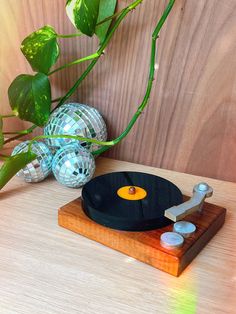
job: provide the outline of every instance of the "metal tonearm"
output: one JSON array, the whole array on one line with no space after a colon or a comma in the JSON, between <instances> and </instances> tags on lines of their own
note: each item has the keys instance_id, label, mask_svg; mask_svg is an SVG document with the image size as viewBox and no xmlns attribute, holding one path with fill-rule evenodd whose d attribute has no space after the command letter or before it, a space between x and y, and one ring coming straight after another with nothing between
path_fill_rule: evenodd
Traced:
<instances>
[{"instance_id":1,"label":"metal tonearm","mask_svg":"<svg viewBox=\"0 0 236 314\"><path fill-rule=\"evenodd\" d=\"M210 197L211 197L213 193L213 189L206 183L202 182L194 186L193 191L193 196L187 201L177 206L174 206L166 210L164 216L175 222L180 220L187 216L188 215L193 213L197 211L201 211L205 198Z\"/></svg>"}]
</instances>

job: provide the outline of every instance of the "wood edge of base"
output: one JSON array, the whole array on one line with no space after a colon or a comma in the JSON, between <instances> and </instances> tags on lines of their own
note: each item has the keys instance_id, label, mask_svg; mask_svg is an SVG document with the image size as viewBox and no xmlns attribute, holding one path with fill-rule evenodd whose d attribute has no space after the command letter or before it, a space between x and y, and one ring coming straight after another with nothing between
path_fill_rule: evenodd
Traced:
<instances>
[{"instance_id":1,"label":"wood edge of base","mask_svg":"<svg viewBox=\"0 0 236 314\"><path fill-rule=\"evenodd\" d=\"M110 235L103 232L107 229L107 228L89 220L84 220L78 218L66 211L62 207L59 211L58 218L58 225L66 229L74 232L108 247L121 253L136 259L142 262L174 276L178 276L179 269L180 265L180 258L176 256L168 254L168 253L143 243L131 238L123 238L127 245L124 245L120 239L120 235L122 234L122 231L114 230L108 228L108 230L111 234ZM92 227L90 231L85 228L91 224L93 224L96 226L96 230ZM108 237L113 238L112 244L107 241ZM79 225L75 224L75 219L80 221ZM131 249L137 247L138 249L133 249L131 254Z\"/></svg>"},{"instance_id":2,"label":"wood edge of base","mask_svg":"<svg viewBox=\"0 0 236 314\"><path fill-rule=\"evenodd\" d=\"M221 228L224 224L226 215L226 209L222 207L222 212L212 223L204 234L202 234L200 238L191 246L183 257L180 264L179 271L177 275L178 277L192 261L202 250L216 234Z\"/></svg>"},{"instance_id":3,"label":"wood edge of base","mask_svg":"<svg viewBox=\"0 0 236 314\"><path fill-rule=\"evenodd\" d=\"M223 225L225 220L226 213L226 209L222 207L222 212L211 224L208 229L188 250L185 254L180 257L174 256L142 243L130 238L126 238L127 244L126 243L127 248L123 245L119 245L119 238L120 234L117 230L107 229L112 235L117 243L116 245L109 244L107 240L102 240L101 235L105 231L106 227L100 225L90 220L77 217L66 210L66 209L70 203L58 209L58 224L62 227L81 235L106 246L154 267L172 275L178 277L205 246ZM130 253L130 248L136 245L139 245L139 252L133 251L135 252ZM86 227L91 225L96 227L96 231L93 227L94 233L87 231ZM74 222L75 219L80 221L80 225L76 225ZM81 205L81 199L77 199L78 204ZM150 254L144 254L147 249ZM168 263L164 262L168 260ZM172 265L167 265L169 263ZM74 203L75 201L70 202Z\"/></svg>"}]
</instances>

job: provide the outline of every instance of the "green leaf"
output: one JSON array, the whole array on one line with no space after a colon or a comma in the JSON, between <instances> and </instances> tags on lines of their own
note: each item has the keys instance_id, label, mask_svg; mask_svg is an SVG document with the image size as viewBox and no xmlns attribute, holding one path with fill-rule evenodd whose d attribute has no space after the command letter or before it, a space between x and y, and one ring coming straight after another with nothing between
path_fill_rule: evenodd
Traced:
<instances>
[{"instance_id":1,"label":"green leaf","mask_svg":"<svg viewBox=\"0 0 236 314\"><path fill-rule=\"evenodd\" d=\"M43 126L47 121L49 117L50 113L51 103L51 90L50 83L48 77L42 73L38 73L34 76L30 75L20 75L13 81L8 90L8 94L11 107L14 113L20 117L23 120L29 121L39 126Z\"/></svg>"},{"instance_id":2,"label":"green leaf","mask_svg":"<svg viewBox=\"0 0 236 314\"><path fill-rule=\"evenodd\" d=\"M2 166L0 170L0 190L4 187L9 180L20 170L25 167L28 163L32 162L37 156L35 153L31 152L27 152L25 153L21 153L14 156L9 157L5 163Z\"/></svg>"},{"instance_id":3,"label":"green leaf","mask_svg":"<svg viewBox=\"0 0 236 314\"><path fill-rule=\"evenodd\" d=\"M117 0L100 0L99 13L97 23L98 23L103 20L114 14L117 2ZM101 42L103 42L106 36L110 26L112 20L110 20L98 26L97 26L95 30L95 32Z\"/></svg>"},{"instance_id":4,"label":"green leaf","mask_svg":"<svg viewBox=\"0 0 236 314\"><path fill-rule=\"evenodd\" d=\"M99 6L100 0L68 0L66 6L66 8L67 14L74 26L84 34L91 36L94 34L97 21L99 12Z\"/></svg>"},{"instance_id":5,"label":"green leaf","mask_svg":"<svg viewBox=\"0 0 236 314\"><path fill-rule=\"evenodd\" d=\"M37 72L41 72L47 74L52 66L55 64L59 56L60 50L57 41L57 34L54 29L50 26L44 26L27 37L23 41L21 46L21 50L26 58L30 64L33 70Z\"/></svg>"},{"instance_id":6,"label":"green leaf","mask_svg":"<svg viewBox=\"0 0 236 314\"><path fill-rule=\"evenodd\" d=\"M0 150L2 148L4 143L4 139L3 130L2 131L3 127L3 120L1 115L0 117Z\"/></svg>"}]
</instances>

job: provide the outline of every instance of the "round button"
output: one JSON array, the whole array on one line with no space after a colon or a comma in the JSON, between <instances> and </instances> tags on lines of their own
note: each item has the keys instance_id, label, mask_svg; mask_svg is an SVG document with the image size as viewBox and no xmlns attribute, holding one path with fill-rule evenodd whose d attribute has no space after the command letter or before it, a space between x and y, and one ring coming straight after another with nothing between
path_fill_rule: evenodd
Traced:
<instances>
[{"instance_id":1,"label":"round button","mask_svg":"<svg viewBox=\"0 0 236 314\"><path fill-rule=\"evenodd\" d=\"M173 226L173 231L181 235L185 238L187 238L193 235L196 230L196 227L193 223L185 221L177 221Z\"/></svg>"},{"instance_id":2,"label":"round button","mask_svg":"<svg viewBox=\"0 0 236 314\"><path fill-rule=\"evenodd\" d=\"M166 232L162 234L160 238L160 242L161 246L167 249L174 249L178 248L182 246L184 242L184 238L179 234L174 232Z\"/></svg>"}]
</instances>

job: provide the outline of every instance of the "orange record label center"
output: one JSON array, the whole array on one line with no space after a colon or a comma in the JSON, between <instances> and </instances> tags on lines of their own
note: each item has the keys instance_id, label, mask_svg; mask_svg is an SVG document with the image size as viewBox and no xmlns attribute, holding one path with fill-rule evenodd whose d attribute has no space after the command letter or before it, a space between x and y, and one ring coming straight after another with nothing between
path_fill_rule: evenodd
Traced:
<instances>
[{"instance_id":1,"label":"orange record label center","mask_svg":"<svg viewBox=\"0 0 236 314\"><path fill-rule=\"evenodd\" d=\"M147 195L147 191L142 188L137 186L124 186L120 188L117 191L118 196L126 200L140 200L144 199Z\"/></svg>"}]
</instances>

